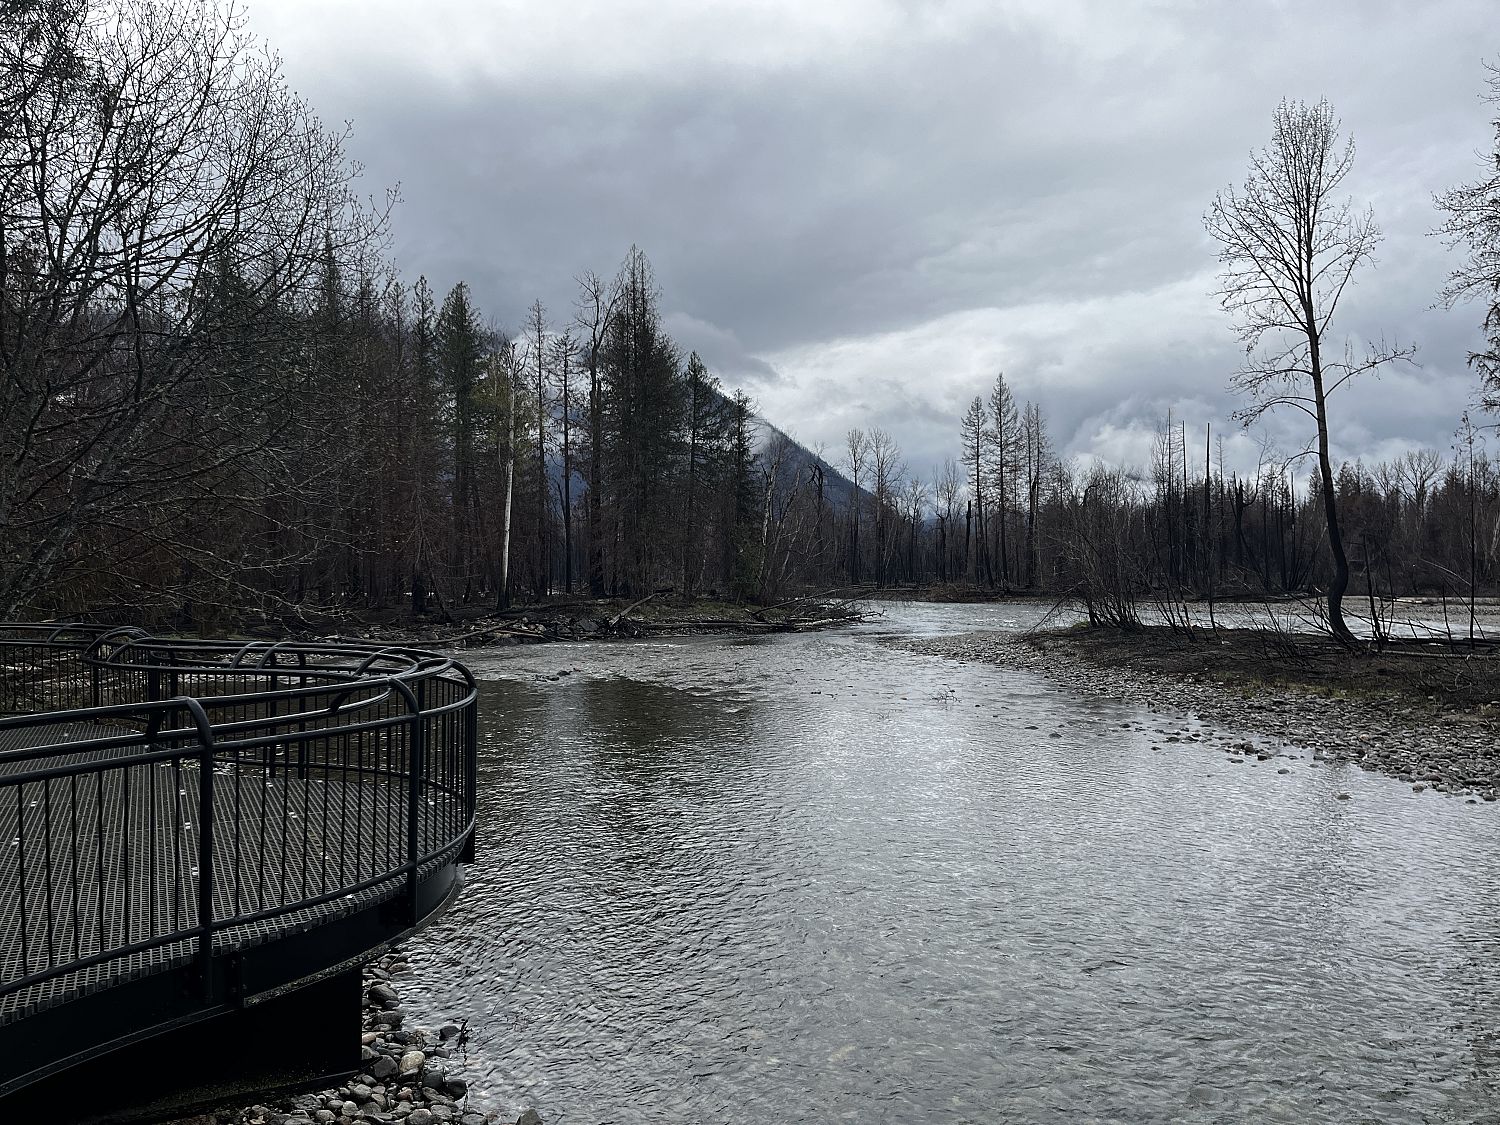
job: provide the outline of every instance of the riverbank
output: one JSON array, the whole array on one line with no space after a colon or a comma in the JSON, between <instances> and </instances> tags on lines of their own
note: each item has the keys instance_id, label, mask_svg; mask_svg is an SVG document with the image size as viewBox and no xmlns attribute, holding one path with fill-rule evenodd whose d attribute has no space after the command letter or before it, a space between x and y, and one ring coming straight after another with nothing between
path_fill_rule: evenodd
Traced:
<instances>
[{"instance_id":1,"label":"riverbank","mask_svg":"<svg viewBox=\"0 0 1500 1125\"><path fill-rule=\"evenodd\" d=\"M327 1091L185 1119L174 1125L388 1125L491 1125L502 1120L500 1113L471 1104L463 1071L467 1034L464 1026L450 1023L436 1029L408 1028L395 983L412 971L404 955L397 950L364 967L364 999L361 1045L361 1070L345 1084ZM540 1116L532 1109L523 1110L515 1125L544 1125Z\"/></svg>"},{"instance_id":2,"label":"riverbank","mask_svg":"<svg viewBox=\"0 0 1500 1125\"><path fill-rule=\"evenodd\" d=\"M588 598L549 601L499 611L470 607L443 615L415 615L403 610L367 610L346 614L311 612L300 618L284 619L253 632L277 639L333 639L440 649L496 646L548 642L710 634L743 635L806 631L855 623L869 616L855 599L796 598L769 606L705 599L685 600L666 592L638 599Z\"/></svg>"},{"instance_id":3,"label":"riverbank","mask_svg":"<svg viewBox=\"0 0 1500 1125\"><path fill-rule=\"evenodd\" d=\"M1195 741L1219 747L1233 761L1269 761L1276 749L1241 736L1252 732L1302 748L1319 760L1350 763L1409 782L1416 791L1431 790L1475 800L1495 801L1500 788L1500 660L1419 654L1351 654L1322 639L1250 630L1223 630L1188 640L1163 628L1149 628L1136 633L1077 628L1022 634L986 632L894 642L912 651L1033 671L1075 689L1148 707L1197 716L1201 723L1166 733L1166 741Z\"/></svg>"}]
</instances>

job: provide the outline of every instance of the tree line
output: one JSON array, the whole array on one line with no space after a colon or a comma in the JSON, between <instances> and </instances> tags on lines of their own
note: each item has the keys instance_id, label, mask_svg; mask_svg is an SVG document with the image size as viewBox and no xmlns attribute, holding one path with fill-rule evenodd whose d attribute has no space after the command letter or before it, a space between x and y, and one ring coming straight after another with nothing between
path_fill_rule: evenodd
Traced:
<instances>
[{"instance_id":1,"label":"tree line","mask_svg":"<svg viewBox=\"0 0 1500 1125\"><path fill-rule=\"evenodd\" d=\"M1205 423L1194 433L1169 411L1155 431L1148 465L1128 467L1052 457L1038 406L1026 403L1019 423L994 425L990 403L976 397L960 433L967 486L959 504L939 502L930 542L933 575L1000 592L1070 596L1082 602L1093 621L1130 627L1140 624L1142 606L1151 605L1170 621L1183 615L1188 600L1279 598L1326 591L1335 577L1321 473L1263 440L1257 468L1247 473L1224 469L1223 435ZM1332 504L1339 513L1354 581L1349 590L1363 617L1388 618L1393 596L1421 595L1450 600L1463 625L1476 597L1500 591L1500 462L1489 456L1484 432L1465 414L1448 451L1418 448L1386 462L1345 461L1334 473ZM989 399L1002 404L1001 418L1015 419L1002 375Z\"/></svg>"},{"instance_id":2,"label":"tree line","mask_svg":"<svg viewBox=\"0 0 1500 1125\"><path fill-rule=\"evenodd\" d=\"M1249 423L1271 409L1301 410L1312 424L1308 448L1283 457L1266 447L1256 472L1226 475L1210 432L1198 448L1179 419L1164 419L1149 466L1130 471L1060 458L1052 448L1041 403L1018 402L1004 374L960 418L955 457L919 478L885 429L853 428L832 462L777 431L662 329L660 291L645 253L633 247L612 277L582 273L570 308L530 307L508 331L483 314L463 281L439 295L424 278L407 285L383 255L391 200L362 197L343 133L327 131L245 31L238 13L211 0L17 0L0 10L0 614L97 612L204 628L247 613L400 606L437 614L575 595L641 597L658 590L768 603L811 588L928 585L1077 596L1100 618L1128 620L1139 597L1326 591L1336 633L1343 597L1493 589L1500 541L1497 475L1478 426L1465 418L1451 456L1427 449L1386 465L1332 465L1328 398L1357 376L1411 354L1399 345L1351 349L1332 327L1341 294L1380 238L1371 216L1335 196L1354 158L1327 106L1284 103L1242 189L1219 194L1205 220L1221 247L1222 297L1247 346L1247 365L1234 378ZM1484 302L1487 343L1473 358L1488 403L1500 402L1500 180L1490 177L1441 196L1445 235L1469 256L1445 295Z\"/></svg>"},{"instance_id":3,"label":"tree line","mask_svg":"<svg viewBox=\"0 0 1500 1125\"><path fill-rule=\"evenodd\" d=\"M1212 599L1216 592L1322 592L1328 631L1347 645L1355 640L1344 619L1344 599L1363 595L1370 618L1380 621L1382 600L1404 592L1466 595L1472 631L1476 595L1495 586L1494 557L1500 530L1494 507L1494 467L1484 451L1480 429L1466 412L1456 431L1451 462L1430 449L1367 470L1358 462L1335 468L1330 448L1338 423L1330 399L1357 378L1412 359L1415 347L1382 339L1359 343L1334 327L1344 295L1382 238L1371 211L1338 194L1354 163L1354 150L1328 104L1284 101L1274 113L1271 144L1253 154L1244 186L1219 192L1204 217L1205 229L1220 247L1220 299L1245 347L1245 360L1229 384L1245 401L1234 417L1248 427L1274 410L1301 412L1311 425L1306 447L1286 457L1267 457L1248 480L1214 471L1213 447L1206 429L1201 473L1194 482L1185 426L1175 430L1170 414L1155 443L1149 474L1107 467L1059 468L1050 526L1057 553L1049 587L1081 597L1093 619L1134 626L1138 598L1153 597L1171 621L1187 592ZM1008 586L1013 568L1035 575L1036 473L1031 450L1046 448L1028 404L1020 422L1002 375L986 403L976 397L962 423L961 444L970 498L965 537L971 579L994 585ZM1483 179L1439 194L1440 234L1466 255L1442 295L1448 305L1475 298L1483 304L1485 344L1469 358L1480 379L1480 404L1490 411L1500 402L1500 126L1495 122L1495 155ZM1018 484L1025 487L1026 548L1019 555L1007 542L1015 537ZM1302 493L1293 486L1294 467L1305 456L1313 459ZM1500 72L1490 69L1490 101L1500 105Z\"/></svg>"},{"instance_id":4,"label":"tree line","mask_svg":"<svg viewBox=\"0 0 1500 1125\"><path fill-rule=\"evenodd\" d=\"M244 613L397 604L432 612L568 593L639 595L661 586L738 598L768 598L793 579L788 518L801 485L790 481L787 440L765 445L748 397L725 393L697 355L684 355L661 328L658 291L645 255L633 247L613 279L582 275L575 305L553 321L538 302L513 333L495 328L460 281L440 299L424 278L407 286L382 255L390 200L362 199L343 134L327 131L247 33L237 11L209 0L28 0L0 7L0 362L0 614L97 612L204 627Z\"/></svg>"}]
</instances>

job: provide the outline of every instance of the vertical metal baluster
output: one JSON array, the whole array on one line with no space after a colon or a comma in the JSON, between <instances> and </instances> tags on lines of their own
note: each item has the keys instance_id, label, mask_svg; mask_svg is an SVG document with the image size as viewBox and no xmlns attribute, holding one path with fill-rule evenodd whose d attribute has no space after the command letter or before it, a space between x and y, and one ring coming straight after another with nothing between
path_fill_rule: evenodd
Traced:
<instances>
[{"instance_id":1,"label":"vertical metal baluster","mask_svg":"<svg viewBox=\"0 0 1500 1125\"><path fill-rule=\"evenodd\" d=\"M288 854L290 831L292 797L290 787L293 780L290 770L286 770L282 785L282 811L280 822L282 829L280 833L281 853L281 864L280 869L281 887L278 900L278 904L285 904L289 897L288 870ZM291 756L290 749L288 749L288 760Z\"/></svg>"},{"instance_id":2,"label":"vertical metal baluster","mask_svg":"<svg viewBox=\"0 0 1500 1125\"><path fill-rule=\"evenodd\" d=\"M232 913L237 916L243 912L241 896L242 886L242 874L245 862L242 820L244 771L242 759L243 749L237 747L234 753L232 771L229 775L232 779L233 788L234 856L233 909Z\"/></svg>"},{"instance_id":3,"label":"vertical metal baluster","mask_svg":"<svg viewBox=\"0 0 1500 1125\"><path fill-rule=\"evenodd\" d=\"M153 937L158 934L157 883L157 828L158 818L156 808L157 784L156 775L159 771L159 764L154 762L146 766L147 810L147 859L148 919L146 934Z\"/></svg>"},{"instance_id":4,"label":"vertical metal baluster","mask_svg":"<svg viewBox=\"0 0 1500 1125\"><path fill-rule=\"evenodd\" d=\"M386 870L397 870L400 865L399 857L404 850L404 826L397 801L398 796L397 787L398 780L405 778L408 770L415 718L399 726L397 740L387 753L386 774L382 784L382 799L386 813L385 842L387 851ZM400 795L404 798L404 790Z\"/></svg>"},{"instance_id":5,"label":"vertical metal baluster","mask_svg":"<svg viewBox=\"0 0 1500 1125\"><path fill-rule=\"evenodd\" d=\"M426 681L418 680L415 691L417 715L411 747L410 776L408 781L407 878L409 907L412 924L416 923L418 916L418 888L419 822L422 793L422 776L425 766L426 717L425 712Z\"/></svg>"},{"instance_id":6,"label":"vertical metal baluster","mask_svg":"<svg viewBox=\"0 0 1500 1125\"><path fill-rule=\"evenodd\" d=\"M124 904L122 915L124 934L122 944L130 944L133 940L133 926L132 909L134 905L131 851L132 820L131 813L131 779L134 771L132 766L126 765L123 770L122 824L123 828L123 862L122 877Z\"/></svg>"},{"instance_id":7,"label":"vertical metal baluster","mask_svg":"<svg viewBox=\"0 0 1500 1125\"><path fill-rule=\"evenodd\" d=\"M265 903L267 883L266 831L269 806L275 786L274 774L268 773L258 791L259 797L258 830L258 879L256 885L256 909L262 909ZM270 741L264 749L268 760L274 753L275 741ZM276 733L274 729L269 735L274 739Z\"/></svg>"},{"instance_id":8,"label":"vertical metal baluster","mask_svg":"<svg viewBox=\"0 0 1500 1125\"><path fill-rule=\"evenodd\" d=\"M322 744L322 775L320 789L321 822L317 840L320 858L322 885L317 893L322 893L334 888L328 874L330 841L329 836L330 824L329 819L328 764L332 757L334 743L333 738L325 734Z\"/></svg>"},{"instance_id":9,"label":"vertical metal baluster","mask_svg":"<svg viewBox=\"0 0 1500 1125\"><path fill-rule=\"evenodd\" d=\"M361 731L356 744L356 753L354 775L354 791L359 838L366 839L366 832L364 809L364 768L366 741L365 732ZM355 849L355 869L353 881L363 881L364 872L360 864L363 849ZM379 727L374 733L377 738ZM388 701L382 711L388 706Z\"/></svg>"},{"instance_id":10,"label":"vertical metal baluster","mask_svg":"<svg viewBox=\"0 0 1500 1125\"><path fill-rule=\"evenodd\" d=\"M97 890L96 900L97 914L98 952L108 947L109 941L106 931L106 902L107 874L105 866L106 855L104 841L104 787L105 770L95 772L96 854Z\"/></svg>"},{"instance_id":11,"label":"vertical metal baluster","mask_svg":"<svg viewBox=\"0 0 1500 1125\"><path fill-rule=\"evenodd\" d=\"M339 765L338 796L339 800L340 820L337 832L338 853L337 866L340 886L347 886L349 881L347 866L347 848L346 844L349 831L349 821L348 798L350 750L351 741L357 745L358 739L363 736L362 730L344 735L343 752Z\"/></svg>"},{"instance_id":12,"label":"vertical metal baluster","mask_svg":"<svg viewBox=\"0 0 1500 1125\"><path fill-rule=\"evenodd\" d=\"M71 841L73 845L69 848L71 877L70 882L73 935L74 939L73 960L81 958L81 945L82 925L79 902L79 856L80 838L78 830L77 773L68 774Z\"/></svg>"},{"instance_id":13,"label":"vertical metal baluster","mask_svg":"<svg viewBox=\"0 0 1500 1125\"><path fill-rule=\"evenodd\" d=\"M24 805L25 782L18 782L15 787L16 797L16 809L18 864L21 910L20 915L20 929L22 960L21 977L30 973L30 948L27 924L31 913L28 902L27 856Z\"/></svg>"},{"instance_id":14,"label":"vertical metal baluster","mask_svg":"<svg viewBox=\"0 0 1500 1125\"><path fill-rule=\"evenodd\" d=\"M199 933L199 969L204 991L205 1002L212 1002L214 995L214 983L212 969L214 918L213 898L214 882L214 736L205 711L197 701L189 700L188 705L192 711L200 739L199 778L197 914Z\"/></svg>"},{"instance_id":15,"label":"vertical metal baluster","mask_svg":"<svg viewBox=\"0 0 1500 1125\"><path fill-rule=\"evenodd\" d=\"M302 850L303 862L299 865L301 872L301 898L309 897L309 881L312 845L311 836L311 803L312 781L307 767L311 753L311 743L305 740L301 743L300 754L302 781ZM322 737L326 741L326 732Z\"/></svg>"},{"instance_id":16,"label":"vertical metal baluster","mask_svg":"<svg viewBox=\"0 0 1500 1125\"><path fill-rule=\"evenodd\" d=\"M57 965L55 919L53 901L55 889L53 825L51 795L52 779L46 779L41 782L42 787L45 889L44 910L48 960L46 964L50 967Z\"/></svg>"},{"instance_id":17,"label":"vertical metal baluster","mask_svg":"<svg viewBox=\"0 0 1500 1125\"><path fill-rule=\"evenodd\" d=\"M186 871L183 858L183 838L187 830L185 776L180 757L172 757L171 762L172 845L170 886L171 892L171 924L173 933L184 929L186 924L185 911Z\"/></svg>"}]
</instances>

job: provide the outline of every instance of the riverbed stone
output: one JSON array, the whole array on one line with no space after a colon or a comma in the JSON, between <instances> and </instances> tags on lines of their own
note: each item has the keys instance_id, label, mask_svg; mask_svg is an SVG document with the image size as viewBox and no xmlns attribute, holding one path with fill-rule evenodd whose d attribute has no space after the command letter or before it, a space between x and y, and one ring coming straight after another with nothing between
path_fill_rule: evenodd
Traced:
<instances>
[{"instance_id":1,"label":"riverbed stone","mask_svg":"<svg viewBox=\"0 0 1500 1125\"><path fill-rule=\"evenodd\" d=\"M397 1062L388 1055L382 1055L372 1065L370 1073L376 1080L383 1080L396 1074L399 1069Z\"/></svg>"},{"instance_id":2,"label":"riverbed stone","mask_svg":"<svg viewBox=\"0 0 1500 1125\"><path fill-rule=\"evenodd\" d=\"M336 1088L317 1094L299 1095L271 1107L258 1105L204 1119L222 1125L377 1125L406 1122L415 1125L449 1125L463 1120L463 1125L490 1125L491 1115L477 1108L461 1109L454 1099L467 1096L468 1084L460 1072L461 1061L449 1061L452 1052L437 1045L430 1052L421 1049L425 1043L451 1040L462 1033L459 1024L446 1023L435 1033L416 1028L397 1030L390 1023L405 1016L394 987L380 987L388 977L408 969L408 963L392 954L364 970L363 1018L367 1028L360 1034L361 1071Z\"/></svg>"}]
</instances>

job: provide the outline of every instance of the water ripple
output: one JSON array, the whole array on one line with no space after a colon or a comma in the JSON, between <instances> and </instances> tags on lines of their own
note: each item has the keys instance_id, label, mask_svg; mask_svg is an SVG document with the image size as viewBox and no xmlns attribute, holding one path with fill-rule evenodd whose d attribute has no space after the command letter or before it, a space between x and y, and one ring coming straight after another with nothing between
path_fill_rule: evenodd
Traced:
<instances>
[{"instance_id":1,"label":"water ripple","mask_svg":"<svg viewBox=\"0 0 1500 1125\"><path fill-rule=\"evenodd\" d=\"M1297 761L1229 765L1220 751L1166 735L1201 731L1189 719L1081 697L1020 672L947 663L878 645L881 634L1027 625L1038 613L1013 607L906 607L864 631L760 640L566 646L484 657L483 842L465 899L417 942L409 1004L430 1019L470 1019L478 1096L500 1105L535 1104L549 1122L744 1122L884 1119L905 1122L1460 1122L1500 1118L1500 829L1491 808L1418 796L1391 780Z\"/></svg>"}]
</instances>

